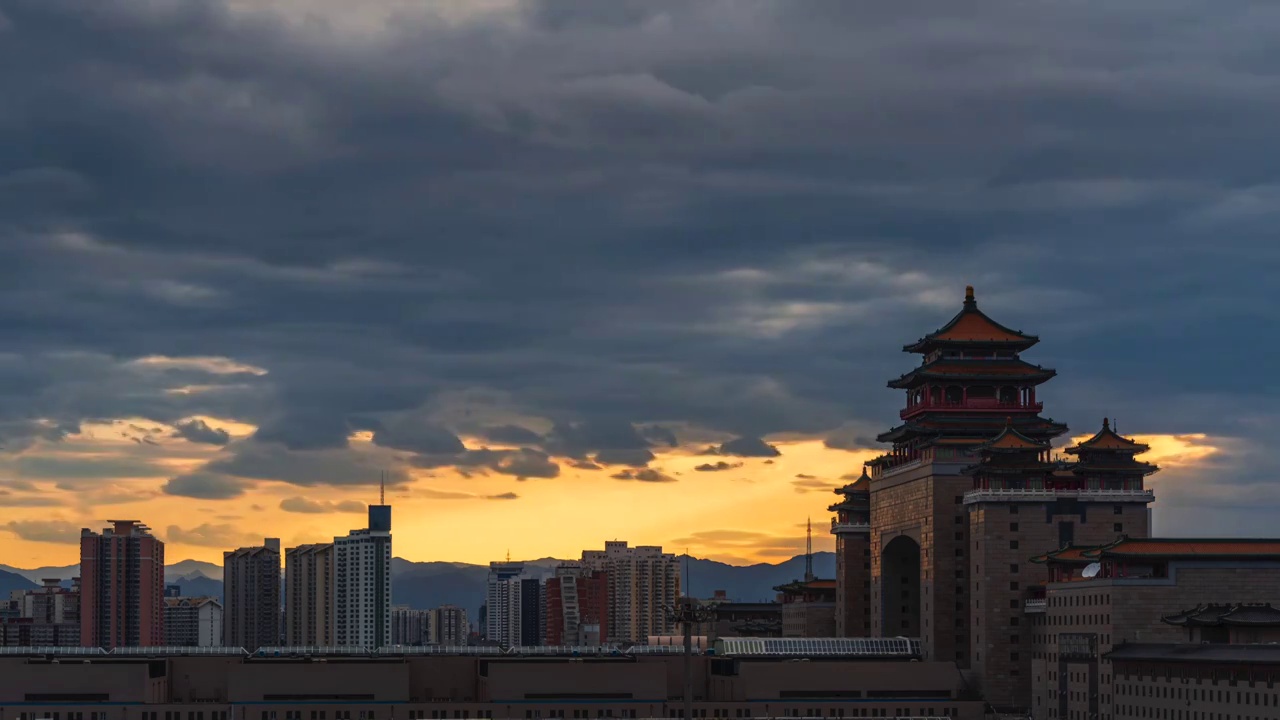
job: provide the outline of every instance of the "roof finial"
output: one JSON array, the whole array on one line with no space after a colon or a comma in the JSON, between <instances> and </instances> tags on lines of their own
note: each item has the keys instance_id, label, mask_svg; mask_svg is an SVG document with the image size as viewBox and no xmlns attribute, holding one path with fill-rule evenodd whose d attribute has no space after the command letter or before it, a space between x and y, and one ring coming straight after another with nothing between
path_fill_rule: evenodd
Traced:
<instances>
[{"instance_id":1,"label":"roof finial","mask_svg":"<svg viewBox=\"0 0 1280 720\"><path fill-rule=\"evenodd\" d=\"M966 286L965 299L965 304L971 304L975 302L975 296L974 289L972 285Z\"/></svg>"},{"instance_id":2,"label":"roof finial","mask_svg":"<svg viewBox=\"0 0 1280 720\"><path fill-rule=\"evenodd\" d=\"M1104 418L1102 424L1103 430L1105 430L1109 429L1109 419L1105 417Z\"/></svg>"},{"instance_id":3,"label":"roof finial","mask_svg":"<svg viewBox=\"0 0 1280 720\"><path fill-rule=\"evenodd\" d=\"M1006 427L1012 427L1012 420L1011 416L1006 416Z\"/></svg>"}]
</instances>

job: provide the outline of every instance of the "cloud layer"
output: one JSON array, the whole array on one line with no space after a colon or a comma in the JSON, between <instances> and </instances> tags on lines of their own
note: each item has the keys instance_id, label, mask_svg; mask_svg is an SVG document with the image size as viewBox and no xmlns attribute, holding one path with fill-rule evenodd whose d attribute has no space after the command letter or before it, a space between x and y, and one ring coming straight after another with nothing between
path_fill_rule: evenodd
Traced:
<instances>
[{"instance_id":1,"label":"cloud layer","mask_svg":"<svg viewBox=\"0 0 1280 720\"><path fill-rule=\"evenodd\" d=\"M825 2L533 2L465 9L457 3L330 3L302 9L295 3L9 0L0 27L0 138L0 449L12 455L76 435L87 421L142 418L139 448L175 437L220 451L203 467L163 470L166 493L210 500L234 499L261 481L309 487L407 485L410 471L454 467L472 473L554 481L564 465L610 467L598 477L677 479L647 466L673 443L715 448L722 456L769 457L773 434L829 436L832 448L865 449L876 430L893 424L902 399L882 385L912 364L899 347L948 320L968 283L996 318L1045 338L1029 357L1061 371L1043 393L1050 415L1087 431L1104 415L1120 417L1127 432L1210 435L1232 450L1214 461L1214 494L1171 472L1162 491L1171 507L1218 504L1222 529L1252 508L1280 506L1269 443L1277 389L1248 371L1273 352L1280 248L1273 239L1280 189L1273 163L1280 59L1271 49L1280 10L1265 2L1078 2L1047 7L1006 0L959 6ZM227 533L205 524L178 535L198 542ZM241 438L205 416L255 428Z\"/></svg>"}]
</instances>

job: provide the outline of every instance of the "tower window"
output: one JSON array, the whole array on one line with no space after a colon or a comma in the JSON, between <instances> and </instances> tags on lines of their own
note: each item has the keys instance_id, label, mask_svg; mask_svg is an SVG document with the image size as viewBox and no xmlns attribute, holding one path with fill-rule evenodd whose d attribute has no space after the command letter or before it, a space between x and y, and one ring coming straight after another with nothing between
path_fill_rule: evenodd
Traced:
<instances>
[{"instance_id":1,"label":"tower window","mask_svg":"<svg viewBox=\"0 0 1280 720\"><path fill-rule=\"evenodd\" d=\"M1123 515L1123 505L1115 505L1113 508L1113 513L1116 515Z\"/></svg>"},{"instance_id":2,"label":"tower window","mask_svg":"<svg viewBox=\"0 0 1280 720\"><path fill-rule=\"evenodd\" d=\"M1115 523L1113 526L1113 530L1118 533L1123 532L1123 523Z\"/></svg>"},{"instance_id":3,"label":"tower window","mask_svg":"<svg viewBox=\"0 0 1280 720\"><path fill-rule=\"evenodd\" d=\"M1019 527L1018 523L1014 522L1012 524L1011 522L1009 528L1011 532L1018 532L1019 528Z\"/></svg>"},{"instance_id":4,"label":"tower window","mask_svg":"<svg viewBox=\"0 0 1280 720\"><path fill-rule=\"evenodd\" d=\"M1015 550L1019 549L1019 544L1017 540L1011 540L1009 546L1010 550Z\"/></svg>"}]
</instances>

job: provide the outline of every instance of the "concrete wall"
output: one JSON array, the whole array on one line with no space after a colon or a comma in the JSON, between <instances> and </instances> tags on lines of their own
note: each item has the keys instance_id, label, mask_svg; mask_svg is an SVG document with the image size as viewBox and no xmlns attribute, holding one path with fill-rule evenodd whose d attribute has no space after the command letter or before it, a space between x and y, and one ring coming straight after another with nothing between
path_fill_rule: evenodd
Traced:
<instances>
[{"instance_id":1,"label":"concrete wall","mask_svg":"<svg viewBox=\"0 0 1280 720\"><path fill-rule=\"evenodd\" d=\"M1035 625L1032 676L1033 686L1033 717L1039 720L1058 718L1063 711L1089 713L1094 704L1092 688L1098 688L1096 706L1101 720L1115 720L1115 677L1109 660L1101 656L1123 642L1176 643L1187 641L1186 629L1162 623L1160 617L1173 615L1201 604L1274 602L1280 595L1280 563L1200 561L1172 563L1169 579L1107 579L1050 584L1047 590L1048 606ZM1068 634L1095 635L1097 646L1096 661L1081 661L1063 657L1060 640Z\"/></svg>"},{"instance_id":2,"label":"concrete wall","mask_svg":"<svg viewBox=\"0 0 1280 720\"><path fill-rule=\"evenodd\" d=\"M2 658L0 662L0 704L25 702L27 693L46 695L71 695L106 694L108 702L143 703L163 700L167 694L164 675L152 679L150 666L146 661L108 664L88 663L69 658L54 664L42 661L29 663L25 658ZM9 714L2 717L15 717Z\"/></svg>"},{"instance_id":3,"label":"concrete wall","mask_svg":"<svg viewBox=\"0 0 1280 720\"><path fill-rule=\"evenodd\" d=\"M970 666L987 701L998 707L1030 707L1032 699L1034 640L1033 618L1025 617L1023 604L1028 586L1044 584L1046 568L1030 563L1030 558L1060 547L1060 523L1070 523L1075 545L1100 545L1114 541L1122 534L1138 537L1148 537L1146 505L1141 503L1114 504L1080 503L1083 513L1055 514L1053 503L987 503L971 504L969 514L971 546L972 607L969 614L973 635L973 656Z\"/></svg>"},{"instance_id":4,"label":"concrete wall","mask_svg":"<svg viewBox=\"0 0 1280 720\"><path fill-rule=\"evenodd\" d=\"M23 711L30 717L100 710L96 703L61 700L25 702L27 693L107 691L113 705L104 720L138 720L143 710L163 718L168 711L203 713L203 720L260 720L264 711L280 720L325 712L325 720L337 720L336 712L374 712L377 718L454 717L466 713L468 718L581 717L675 717L683 702L684 657L676 656L642 656L619 659L504 659L446 656L373 661L359 660L315 662L207 657L182 657L159 660L161 675L152 678L148 661L124 662L103 659L90 662L30 663L24 658L0 658L0 719L18 720ZM950 715L960 720L981 718L982 702L962 695L963 684L954 664L873 660L803 660L694 657L693 698L699 717L751 717L813 714L824 717L891 717L909 710L910 715ZM373 693L374 700L316 699L323 694Z\"/></svg>"},{"instance_id":5,"label":"concrete wall","mask_svg":"<svg viewBox=\"0 0 1280 720\"><path fill-rule=\"evenodd\" d=\"M232 702L260 701L272 696L311 696L355 693L373 695L369 699L375 701L408 701L409 679L409 665L399 661L344 660L330 657L325 661L252 660L228 667L227 684L227 697Z\"/></svg>"}]
</instances>

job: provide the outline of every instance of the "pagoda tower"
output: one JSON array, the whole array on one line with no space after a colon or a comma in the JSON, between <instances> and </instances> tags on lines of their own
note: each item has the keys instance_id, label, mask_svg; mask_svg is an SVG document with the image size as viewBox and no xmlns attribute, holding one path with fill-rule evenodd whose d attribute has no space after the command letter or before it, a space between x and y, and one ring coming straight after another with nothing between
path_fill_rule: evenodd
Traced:
<instances>
[{"instance_id":1,"label":"pagoda tower","mask_svg":"<svg viewBox=\"0 0 1280 720\"><path fill-rule=\"evenodd\" d=\"M1038 344L1039 338L1001 325L979 309L972 286L967 288L961 310L942 327L902 349L921 356L921 365L887 384L906 393L900 424L876 438L893 445L891 450L868 463L871 494L871 635L920 637L926 657L969 665L971 640L969 609L971 584L969 517L963 499L974 483L963 471L981 458L976 449L1010 427L1033 442L1046 443L1067 431L1066 425L1042 417L1036 388L1055 376L1056 371L1023 361L1019 354Z\"/></svg>"},{"instance_id":2,"label":"pagoda tower","mask_svg":"<svg viewBox=\"0 0 1280 720\"><path fill-rule=\"evenodd\" d=\"M998 323L978 309L973 288L969 286L960 312L942 328L905 347L903 351L922 355L921 365L887 384L892 389L906 390L906 407L899 414L904 423L878 436L877 441L893 443L893 450L870 464L881 471L923 460L971 457L967 451L999 434L1007 423L1024 435L1045 442L1068 431L1066 426L1038 416L1043 406L1036 398L1036 387L1057 375L1055 370L1027 363L1019 355L1039 342L1038 337L1012 330Z\"/></svg>"},{"instance_id":3,"label":"pagoda tower","mask_svg":"<svg viewBox=\"0 0 1280 720\"><path fill-rule=\"evenodd\" d=\"M836 598L836 635L840 637L866 637L871 635L870 590L871 569L870 526L871 505L870 490L871 481L864 466L861 476L850 483L833 491L842 499L827 508L837 515L831 520L831 533L836 536L837 569L836 574L837 589Z\"/></svg>"},{"instance_id":4,"label":"pagoda tower","mask_svg":"<svg viewBox=\"0 0 1280 720\"><path fill-rule=\"evenodd\" d=\"M1144 491L1144 478L1158 470L1157 466L1137 460L1135 456L1150 450L1149 446L1118 435L1111 426L1109 419L1103 418L1101 430L1091 438L1065 450L1069 454L1077 457L1078 461L1071 468L1074 478L1067 480L1058 480L1059 486L1084 491L1123 493Z\"/></svg>"}]
</instances>

